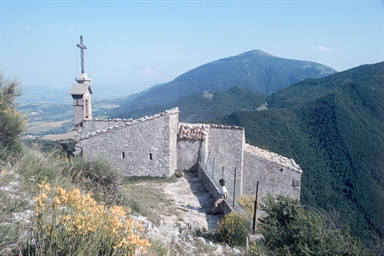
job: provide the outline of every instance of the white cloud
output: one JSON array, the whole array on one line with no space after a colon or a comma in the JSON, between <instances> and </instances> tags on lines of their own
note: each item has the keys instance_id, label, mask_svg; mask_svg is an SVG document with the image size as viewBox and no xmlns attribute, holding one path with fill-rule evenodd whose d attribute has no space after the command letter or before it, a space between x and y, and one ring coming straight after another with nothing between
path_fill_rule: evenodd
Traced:
<instances>
[{"instance_id":1,"label":"white cloud","mask_svg":"<svg viewBox=\"0 0 384 256\"><path fill-rule=\"evenodd\" d=\"M318 49L319 50L323 52L334 52L334 49L322 46L319 46Z\"/></svg>"},{"instance_id":2,"label":"white cloud","mask_svg":"<svg viewBox=\"0 0 384 256\"><path fill-rule=\"evenodd\" d=\"M148 69L146 69L138 71L141 72L139 73L145 76L149 76L156 75L157 73L157 71Z\"/></svg>"}]
</instances>

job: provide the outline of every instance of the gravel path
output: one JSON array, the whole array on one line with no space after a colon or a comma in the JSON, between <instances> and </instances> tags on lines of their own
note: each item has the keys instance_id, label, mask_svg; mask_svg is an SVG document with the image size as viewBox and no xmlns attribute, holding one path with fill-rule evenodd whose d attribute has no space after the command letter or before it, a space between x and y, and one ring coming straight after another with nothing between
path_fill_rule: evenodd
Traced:
<instances>
[{"instance_id":1,"label":"gravel path","mask_svg":"<svg viewBox=\"0 0 384 256\"><path fill-rule=\"evenodd\" d=\"M142 217L137 217L137 219L143 222L143 226L147 237L150 237L156 240L160 240L163 245L167 247L182 248L182 255L240 255L240 251L236 248L232 248L225 244L219 243L215 243L204 238L196 236L196 231L202 231L206 230L213 231L217 226L217 222L223 217L220 215L205 215L213 207L214 199L204 187L198 178L196 173L185 173L185 177L179 178L175 183L165 183L160 185L159 189L162 189L166 197L174 202L178 212L178 216L174 215L165 216L161 215L161 221L157 223L153 223Z\"/></svg>"},{"instance_id":2,"label":"gravel path","mask_svg":"<svg viewBox=\"0 0 384 256\"><path fill-rule=\"evenodd\" d=\"M203 228L210 230L216 229L217 225L217 222L222 216L208 215L205 214L213 207L214 199L205 188L199 179L196 173L191 173L187 172L184 177L178 179L178 181L174 183L166 183L163 187L163 191L170 199L174 201L177 208L183 218L183 222L196 224ZM178 217L174 216L163 216L164 222L170 224L175 223Z\"/></svg>"}]
</instances>

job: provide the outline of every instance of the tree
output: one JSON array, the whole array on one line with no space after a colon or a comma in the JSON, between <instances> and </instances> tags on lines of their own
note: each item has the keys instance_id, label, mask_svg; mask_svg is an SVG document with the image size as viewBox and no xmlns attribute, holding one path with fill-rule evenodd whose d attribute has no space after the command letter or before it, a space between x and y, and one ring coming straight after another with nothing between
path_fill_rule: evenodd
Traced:
<instances>
[{"instance_id":1,"label":"tree","mask_svg":"<svg viewBox=\"0 0 384 256\"><path fill-rule=\"evenodd\" d=\"M12 150L19 149L20 143L18 139L20 135L24 132L26 122L23 115L15 108L15 98L21 95L20 82L17 78L13 79L5 79L3 72L0 75L0 150Z\"/></svg>"}]
</instances>

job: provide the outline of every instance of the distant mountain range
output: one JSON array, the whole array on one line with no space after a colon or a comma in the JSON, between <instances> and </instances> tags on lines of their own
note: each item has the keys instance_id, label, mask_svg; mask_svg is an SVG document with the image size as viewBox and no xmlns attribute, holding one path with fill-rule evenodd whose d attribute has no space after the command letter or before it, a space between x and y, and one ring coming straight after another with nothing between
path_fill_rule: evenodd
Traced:
<instances>
[{"instance_id":1,"label":"distant mountain range","mask_svg":"<svg viewBox=\"0 0 384 256\"><path fill-rule=\"evenodd\" d=\"M17 102L25 104L28 103L62 103L70 105L72 101L72 97L68 93L69 89L72 84L69 80L67 88L59 88L49 85L42 84L30 85L22 85L23 89L23 94L17 98ZM109 84L105 83L91 82L91 87L94 93L92 96L92 101L99 101L109 99L114 99L122 97L127 97L133 93L134 88L130 88L123 84ZM77 83L74 80L73 83Z\"/></svg>"},{"instance_id":2,"label":"distant mountain range","mask_svg":"<svg viewBox=\"0 0 384 256\"><path fill-rule=\"evenodd\" d=\"M93 91L92 100L94 117L105 117L106 115L118 117L138 117L157 113L174 106L178 106L182 111L180 118L185 121L200 121L228 114L239 109L256 109L262 104L266 95L308 78L323 77L337 72L331 68L314 62L285 59L273 56L259 50L255 50L235 56L222 59L203 65L181 75L170 82L156 85L139 93L132 94L127 86L120 84L105 84L92 82L91 87ZM24 85L24 94L16 99L26 112L32 112L36 104L46 103L48 107L50 103L67 105L71 109L71 97L68 93L71 82L69 81L68 88L57 88L47 85ZM243 93L244 99L238 93L236 101L232 99L227 100L228 93L219 93L232 87L242 88L249 91L249 95ZM35 117L44 120L52 120L48 113L52 112L49 107L35 112L41 114ZM208 101L213 104L211 109L202 108ZM198 99L192 95L200 95ZM253 105L256 101L258 105ZM222 111L217 111L218 107Z\"/></svg>"},{"instance_id":3,"label":"distant mountain range","mask_svg":"<svg viewBox=\"0 0 384 256\"><path fill-rule=\"evenodd\" d=\"M331 68L315 62L286 59L273 56L259 50L255 50L235 56L214 61L191 70L179 76L170 82L154 86L138 94L133 98L121 103L122 107L118 112L124 112L155 105L162 105L185 97L192 94L201 93L210 90L225 90L235 86L267 95L293 84L308 78L317 78L336 73L336 71Z\"/></svg>"},{"instance_id":4,"label":"distant mountain range","mask_svg":"<svg viewBox=\"0 0 384 256\"><path fill-rule=\"evenodd\" d=\"M228 115L235 111L242 110L254 110L265 107L265 103L266 95L261 94L250 90L241 88L236 86L224 91L205 91L201 93L192 94L181 99L162 105L156 105L121 113L117 112L120 108L109 110L109 116L116 118L139 118L148 115L153 115L175 107L178 107L180 111L179 120L183 122L202 122L210 119Z\"/></svg>"},{"instance_id":5,"label":"distant mountain range","mask_svg":"<svg viewBox=\"0 0 384 256\"><path fill-rule=\"evenodd\" d=\"M371 65L365 65L319 79L308 79L278 91L266 97L269 110L261 111L237 111L225 117L219 118L210 122L231 125L237 125L245 127L246 138L249 143L272 151L294 159L303 168L301 199L302 203L332 211L336 210L351 226L353 233L365 239L384 238L384 99L384 62Z\"/></svg>"}]
</instances>

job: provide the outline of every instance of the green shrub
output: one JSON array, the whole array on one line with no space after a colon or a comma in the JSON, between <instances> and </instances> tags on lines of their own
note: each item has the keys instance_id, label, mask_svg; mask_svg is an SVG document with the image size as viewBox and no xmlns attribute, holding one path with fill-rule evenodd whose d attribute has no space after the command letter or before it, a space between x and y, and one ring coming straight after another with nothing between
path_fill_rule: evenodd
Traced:
<instances>
[{"instance_id":1,"label":"green shrub","mask_svg":"<svg viewBox=\"0 0 384 256\"><path fill-rule=\"evenodd\" d=\"M16 152L21 150L21 144L18 139L22 132L24 132L26 122L24 116L20 112L15 109L14 102L15 98L21 94L21 90L19 88L20 82L16 79L11 80L4 78L3 72L0 76L0 149L2 152L5 148L9 152L16 151Z\"/></svg>"},{"instance_id":2,"label":"green shrub","mask_svg":"<svg viewBox=\"0 0 384 256\"><path fill-rule=\"evenodd\" d=\"M326 218L311 210L307 210L301 206L300 202L285 196L277 196L275 201L274 197L269 196L264 199L265 204L262 208L268 215L260 220L258 227L261 232L264 236L266 246L278 255L374 255L362 243L359 239L352 237L348 228L346 226L337 228L333 220Z\"/></svg>"},{"instance_id":3,"label":"green shrub","mask_svg":"<svg viewBox=\"0 0 384 256\"><path fill-rule=\"evenodd\" d=\"M30 186L31 193L36 193L34 186L37 182L41 182L45 180L53 186L68 186L67 188L73 187L74 185L84 190L92 192L96 201L104 201L107 205L119 203L121 199L119 187L122 182L122 174L111 166L108 162L100 159L89 161L85 161L81 159L77 159L73 161L69 161L67 157L59 155L55 152L49 153L43 153L39 151L39 144L30 148L26 148L18 161L17 167L17 172L24 177L29 177L25 180Z\"/></svg>"},{"instance_id":4,"label":"green shrub","mask_svg":"<svg viewBox=\"0 0 384 256\"><path fill-rule=\"evenodd\" d=\"M231 246L236 245L245 245L245 237L247 236L250 224L249 220L242 213L236 212L231 212L224 217L218 224L218 231L220 238Z\"/></svg>"},{"instance_id":5,"label":"green shrub","mask_svg":"<svg viewBox=\"0 0 384 256\"><path fill-rule=\"evenodd\" d=\"M122 183L123 178L121 172L114 168L105 160L101 159L97 159L90 161L85 161L81 159L77 159L71 167L65 170L71 177L73 183L80 185L88 191L91 191L96 199L99 201L104 201L107 205L115 203L120 199L119 187Z\"/></svg>"}]
</instances>

